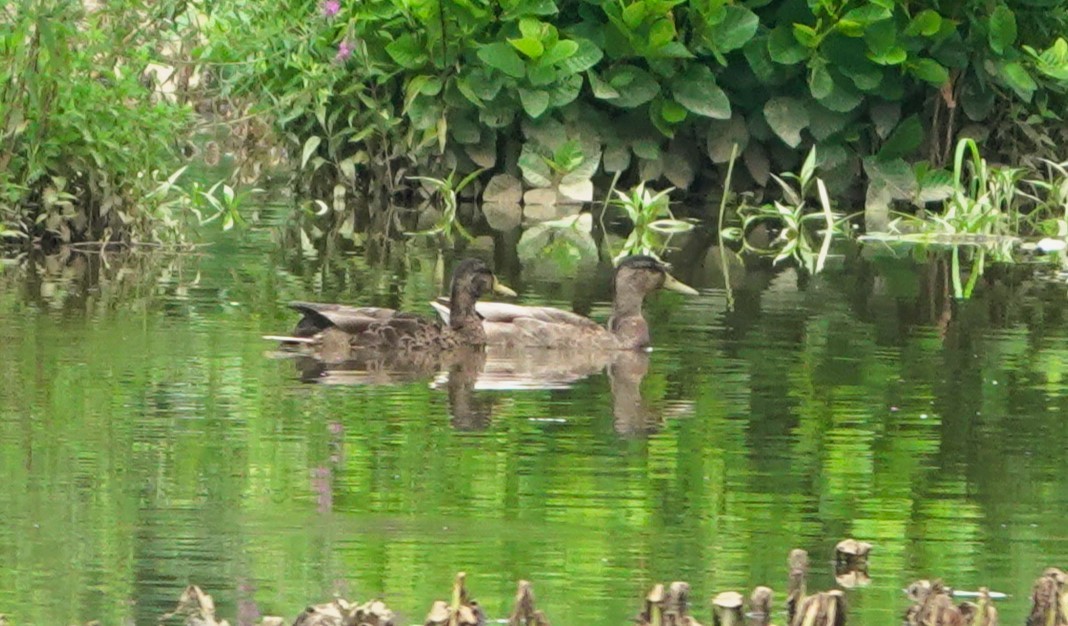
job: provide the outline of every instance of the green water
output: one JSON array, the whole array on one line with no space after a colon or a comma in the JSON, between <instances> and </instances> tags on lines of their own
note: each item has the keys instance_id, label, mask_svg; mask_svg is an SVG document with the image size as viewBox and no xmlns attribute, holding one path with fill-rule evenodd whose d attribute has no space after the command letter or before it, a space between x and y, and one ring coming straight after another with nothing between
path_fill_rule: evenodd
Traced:
<instances>
[{"instance_id":1,"label":"green water","mask_svg":"<svg viewBox=\"0 0 1068 626\"><path fill-rule=\"evenodd\" d=\"M434 254L351 255L322 261L280 248L267 228L178 259L74 257L64 263L7 265L0 276L0 609L15 624L61 625L86 622L154 624L190 581L209 591L231 623L250 624L258 613L294 617L304 606L339 594L359 601L381 595L407 624L420 623L433 600L446 597L454 571L468 571L470 589L492 618L507 617L516 579L528 578L553 624L627 624L651 583L683 579L693 586L697 619L709 624L708 599L717 592L770 584L781 611L788 550L801 546L812 553L811 589L832 588L831 547L847 535L873 542L870 586L847 591L852 624L897 624L906 604L901 588L916 577L942 577L962 590L986 586L1011 596L1000 604L1004 623L1023 623L1031 581L1048 565L1068 565L1068 476L1064 442L1068 348L1064 284L991 273L968 302L950 301L944 265L854 257L815 279L801 280L789 269L734 270L731 293L702 254L676 259L679 276L702 290L699 298L660 293L648 306L656 349L647 359L573 380L544 366L519 384L475 378L454 394L447 374L371 385L355 374L304 380L294 360L275 358L261 334L288 331L295 318L283 305L289 299L337 300L420 309L438 292ZM609 295L600 275L582 279L522 274L502 238L487 256L526 302L547 302L603 316Z\"/></svg>"}]
</instances>

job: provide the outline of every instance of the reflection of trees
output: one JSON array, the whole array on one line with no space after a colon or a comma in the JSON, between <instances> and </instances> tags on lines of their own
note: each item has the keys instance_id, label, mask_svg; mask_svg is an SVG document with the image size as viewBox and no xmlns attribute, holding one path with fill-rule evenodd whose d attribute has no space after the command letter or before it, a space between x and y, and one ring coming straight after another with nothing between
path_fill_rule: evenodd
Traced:
<instances>
[{"instance_id":1,"label":"reflection of trees","mask_svg":"<svg viewBox=\"0 0 1068 626\"><path fill-rule=\"evenodd\" d=\"M0 604L41 607L27 622L69 623L133 612L140 618L169 609L185 580L209 584L228 616L238 579L255 579L263 611L292 613L348 580L357 598L388 591L393 606L420 611L462 563L480 598L508 600L519 577L533 578L546 611L582 621L623 623L651 580L687 579L697 598L762 582L782 589L788 549L799 545L813 553L813 587L830 586L829 550L846 534L874 542L872 587L850 600L858 623L884 623L901 615L901 585L915 575L944 575L961 588L988 586L1014 595L1003 615L1021 615L1030 580L1044 564L1066 560L1057 508L1068 499L1060 436L1066 405L1065 288L993 270L968 302L949 300L942 267L852 258L848 270L801 281L790 270L757 268L734 285L734 308L728 311L711 277L684 277L708 290L698 303L662 297L650 304L657 350L627 363L594 363L592 373L556 364L449 362L388 387L297 384L290 365L267 359L260 334L292 318L277 303L315 288L349 301L419 306L435 293L433 260L378 269L351 259L325 271L311 262L296 275L263 260L235 267L206 256L183 260L183 280L157 280L148 270L117 279L118 265L98 266L104 289L131 280L104 308L100 294L64 300L7 273L0 294L0 462L8 479L1 487ZM66 581L65 611L49 610L24 582L43 576ZM91 321L25 314L26 302L40 308L96 306ZM480 381L515 382L524 367L547 385L496 390L480 387ZM669 419L677 399L688 403L686 419ZM562 280L557 299L578 300ZM138 609L124 609L118 601L135 596ZM102 599L81 600L98 588Z\"/></svg>"}]
</instances>

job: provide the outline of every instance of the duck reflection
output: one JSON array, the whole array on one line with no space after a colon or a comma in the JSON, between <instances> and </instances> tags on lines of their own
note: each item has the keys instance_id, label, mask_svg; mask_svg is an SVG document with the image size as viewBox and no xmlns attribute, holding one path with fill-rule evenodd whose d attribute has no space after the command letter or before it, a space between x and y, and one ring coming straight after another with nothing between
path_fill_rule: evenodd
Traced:
<instances>
[{"instance_id":1,"label":"duck reflection","mask_svg":"<svg viewBox=\"0 0 1068 626\"><path fill-rule=\"evenodd\" d=\"M378 351L350 352L347 359L330 361L303 355L294 360L300 380L320 384L358 386L408 384L425 380L434 389L443 389L447 394L452 426L459 430L484 430L490 426L497 405L505 397L493 391L557 390L570 388L580 381L606 371L610 385L615 429L621 435L641 435L657 431L663 425L663 414L642 397L641 384L649 369L649 353L639 351L593 351L465 347L445 352L391 353Z\"/></svg>"}]
</instances>

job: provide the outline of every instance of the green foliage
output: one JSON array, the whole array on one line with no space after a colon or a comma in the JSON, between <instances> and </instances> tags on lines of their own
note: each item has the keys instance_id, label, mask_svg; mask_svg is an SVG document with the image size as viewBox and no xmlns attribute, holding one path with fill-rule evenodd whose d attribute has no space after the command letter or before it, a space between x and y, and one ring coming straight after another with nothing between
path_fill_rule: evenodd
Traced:
<instances>
[{"instance_id":1,"label":"green foliage","mask_svg":"<svg viewBox=\"0 0 1068 626\"><path fill-rule=\"evenodd\" d=\"M816 176L816 150L812 149L798 173L786 173L781 177L771 175L781 188L784 200L758 206L742 206L739 211L743 217L743 231L747 231L758 223L771 222L781 229L772 244L774 248L766 250L752 246L747 239L742 239L746 249L753 252L774 256L774 264L790 258L811 273L819 273L825 265L833 238L844 234L842 219L835 216L832 210L828 193L824 182ZM809 205L809 197L817 195L818 205L815 209ZM796 184L790 184L785 179L792 179Z\"/></svg>"},{"instance_id":2,"label":"green foliage","mask_svg":"<svg viewBox=\"0 0 1068 626\"><path fill-rule=\"evenodd\" d=\"M612 205L622 208L633 225L632 231L615 257L616 262L627 256L641 254L659 256L666 248L671 235L691 231L694 224L675 218L670 209L668 196L673 189L669 188L654 193L646 189L644 181L629 192L613 190L617 197L610 201Z\"/></svg>"},{"instance_id":3,"label":"green foliage","mask_svg":"<svg viewBox=\"0 0 1068 626\"><path fill-rule=\"evenodd\" d=\"M518 165L528 188L554 189L560 197L589 202L596 178L615 175L688 189L700 173L715 173L708 165L724 163L730 143L737 143L751 184L766 185L770 171L796 168L798 151L818 147L821 171L830 189L840 191L857 184L861 167L873 180L872 207L876 210L896 198L882 174L891 163L913 161L929 148L934 165L942 163L944 141L972 122L996 128L989 150L997 156L1028 153L1057 144L1057 125L1068 88L1068 46L1062 37L1068 18L1060 8L1041 18L1018 2L1000 0L989 7L966 3L835 0L758 2L651 0L608 2L545 0L489 6L460 0L342 2L336 15L323 4L294 0L267 4L245 0L242 11L252 45L242 52L234 42L226 54L256 60L236 67L223 78L237 92L262 96L292 144L310 187L325 195L336 181L372 197L391 198L403 173L438 176L443 172L505 171ZM1019 120L1036 117L1049 131L1038 131Z\"/></svg>"},{"instance_id":4,"label":"green foliage","mask_svg":"<svg viewBox=\"0 0 1068 626\"><path fill-rule=\"evenodd\" d=\"M190 120L188 107L156 99L140 80L162 38L142 35L155 29L153 5L111 1L89 10L70 0L18 1L0 11L0 218L0 238L49 238L60 243L83 239L125 239L132 235L156 239L174 237L177 222L157 205L143 200L155 185L154 175L173 166L177 141Z\"/></svg>"}]
</instances>

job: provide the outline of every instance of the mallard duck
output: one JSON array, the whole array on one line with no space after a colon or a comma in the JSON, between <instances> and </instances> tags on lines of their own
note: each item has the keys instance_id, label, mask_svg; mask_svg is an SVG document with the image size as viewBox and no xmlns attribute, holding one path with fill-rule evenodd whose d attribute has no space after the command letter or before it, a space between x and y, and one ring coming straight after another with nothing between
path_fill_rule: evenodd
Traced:
<instances>
[{"instance_id":1,"label":"mallard duck","mask_svg":"<svg viewBox=\"0 0 1068 626\"><path fill-rule=\"evenodd\" d=\"M486 335L475 307L478 298L490 291L515 297L515 292L500 283L486 264L479 259L466 259L458 264L453 273L450 299L449 318L445 324L410 313L396 311L392 309L303 302L291 302L290 307L303 314L290 337L270 337L293 343L310 344L321 355L329 355L328 360L345 359L354 350L440 350L453 348L459 345L480 346L486 343Z\"/></svg>"},{"instance_id":2,"label":"mallard duck","mask_svg":"<svg viewBox=\"0 0 1068 626\"><path fill-rule=\"evenodd\" d=\"M658 289L665 289L696 296L697 291L679 281L669 274L669 266L651 256L638 255L624 258L615 270L613 283L614 289L613 312L606 325L601 326L592 320L572 312L544 306L526 306L493 302L479 302L475 309L482 318L487 346L517 346L547 348L618 349L625 350L647 348L650 342L648 325L642 314L642 305L646 295ZM451 318L451 304L446 300L439 300L431 304L447 323Z\"/></svg>"}]
</instances>

